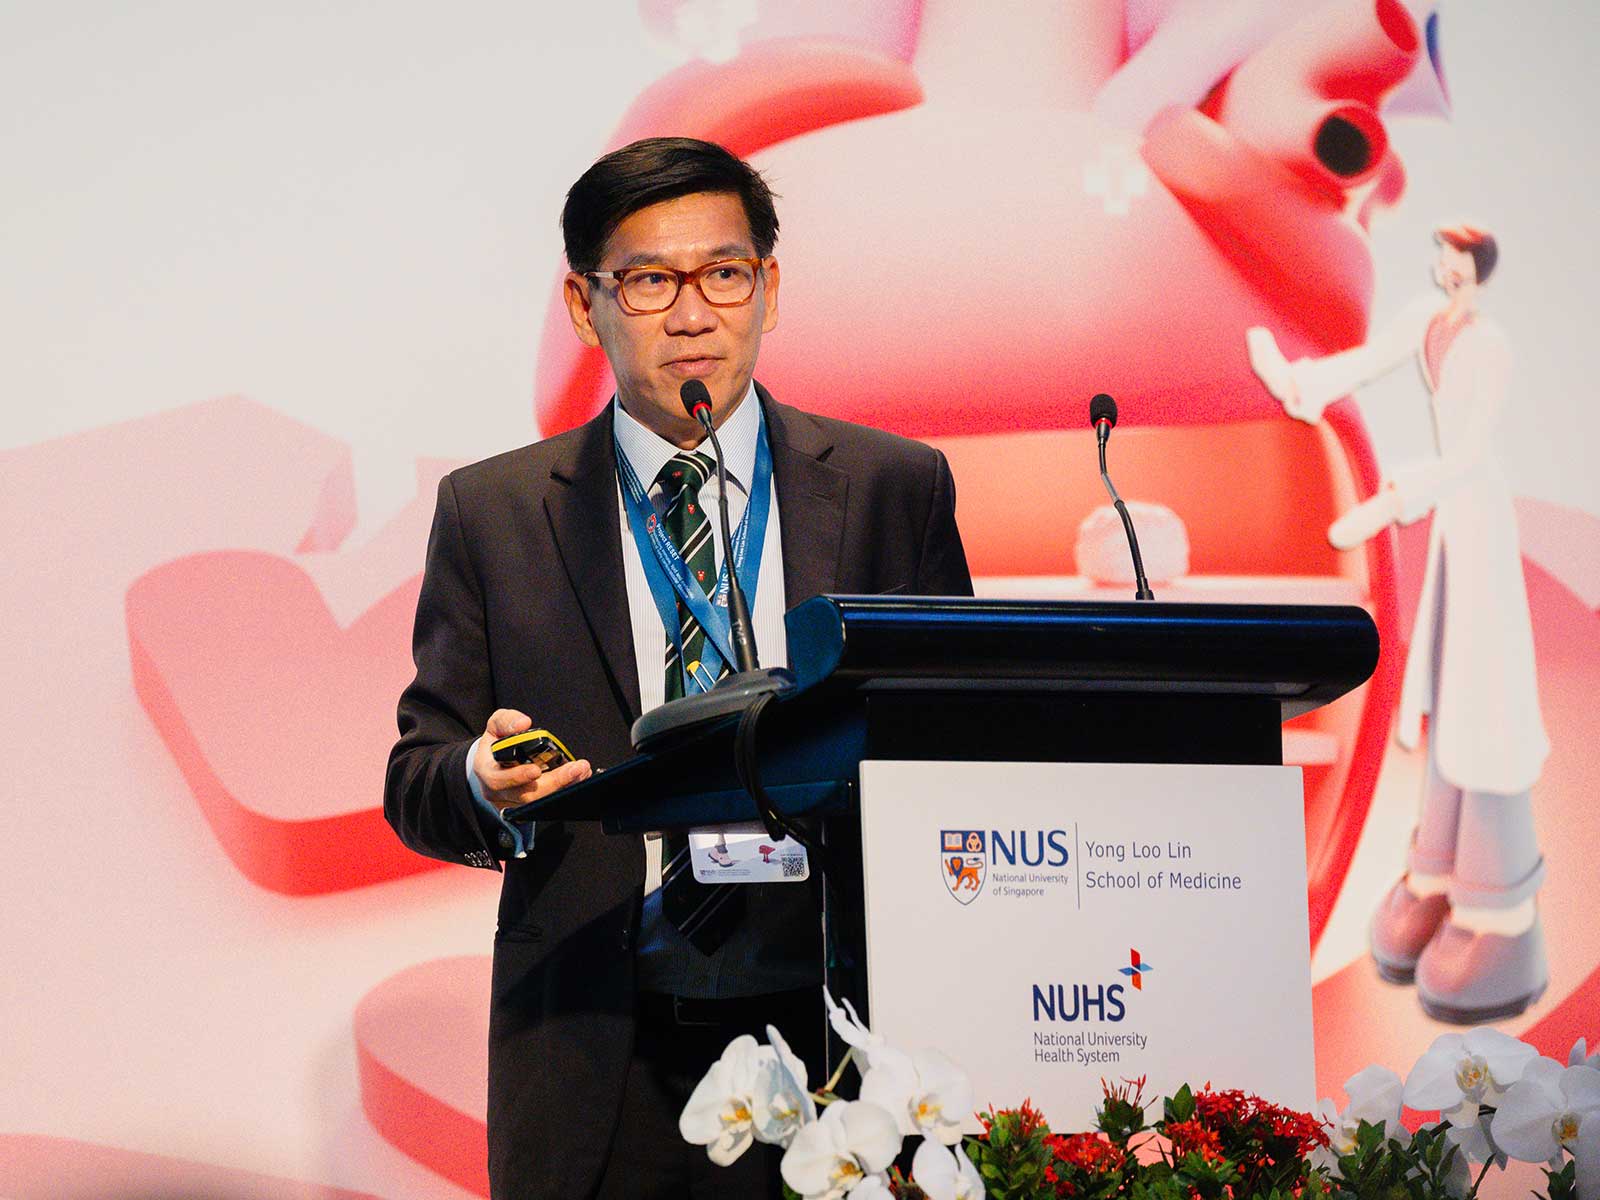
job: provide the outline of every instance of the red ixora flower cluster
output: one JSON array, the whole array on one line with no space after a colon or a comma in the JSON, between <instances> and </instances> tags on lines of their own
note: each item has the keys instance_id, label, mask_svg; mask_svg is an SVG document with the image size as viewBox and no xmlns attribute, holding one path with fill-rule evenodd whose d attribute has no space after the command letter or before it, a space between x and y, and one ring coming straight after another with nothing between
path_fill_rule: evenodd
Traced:
<instances>
[{"instance_id":1,"label":"red ixora flower cluster","mask_svg":"<svg viewBox=\"0 0 1600 1200\"><path fill-rule=\"evenodd\" d=\"M1016 1109L980 1114L986 1132L969 1150L995 1195L1105 1200L1122 1200L1144 1187L1177 1187L1179 1191L1160 1193L1194 1197L1280 1195L1299 1196L1311 1182L1310 1152L1327 1145L1327 1131L1318 1119L1238 1090L1214 1091L1208 1084L1198 1093L1186 1086L1162 1102L1163 1118L1148 1125L1143 1078L1102 1084L1104 1097L1093 1132L1055 1134L1029 1100Z\"/></svg>"},{"instance_id":2,"label":"red ixora flower cluster","mask_svg":"<svg viewBox=\"0 0 1600 1200\"><path fill-rule=\"evenodd\" d=\"M1042 1113L1033 1106L1030 1099L1024 1099L1019 1108L1012 1110L1002 1110L997 1114L992 1111L976 1113L978 1119L984 1128L983 1138L988 1139L997 1117L1014 1117L1016 1121L1016 1136L1022 1140L1030 1139L1041 1129L1048 1130Z\"/></svg>"},{"instance_id":3,"label":"red ixora flower cluster","mask_svg":"<svg viewBox=\"0 0 1600 1200\"><path fill-rule=\"evenodd\" d=\"M1057 1162L1094 1174L1103 1174L1120 1170L1126 1160L1126 1152L1101 1133L1079 1133L1070 1135L1051 1135L1044 1140Z\"/></svg>"},{"instance_id":4,"label":"red ixora flower cluster","mask_svg":"<svg viewBox=\"0 0 1600 1200\"><path fill-rule=\"evenodd\" d=\"M1165 1131L1172 1144L1175 1157L1180 1159L1192 1152L1197 1152L1207 1162L1220 1162L1225 1158L1219 1133L1205 1127L1198 1118L1182 1122L1167 1122Z\"/></svg>"},{"instance_id":5,"label":"red ixora flower cluster","mask_svg":"<svg viewBox=\"0 0 1600 1200\"><path fill-rule=\"evenodd\" d=\"M1044 1169L1044 1179L1054 1186L1058 1197L1072 1197L1080 1194L1072 1178L1087 1176L1090 1181L1097 1178L1121 1173L1127 1157L1125 1151L1101 1133L1079 1133L1070 1135L1050 1135L1044 1143L1053 1156L1053 1162Z\"/></svg>"},{"instance_id":6,"label":"red ixora flower cluster","mask_svg":"<svg viewBox=\"0 0 1600 1200\"><path fill-rule=\"evenodd\" d=\"M1218 1135L1228 1135L1229 1143L1248 1142L1302 1158L1328 1144L1327 1130L1319 1120L1311 1115L1273 1104L1237 1089L1215 1092L1208 1087L1195 1094L1195 1114L1192 1121L1184 1123ZM1168 1136L1178 1141L1173 1125L1168 1125Z\"/></svg>"},{"instance_id":7,"label":"red ixora flower cluster","mask_svg":"<svg viewBox=\"0 0 1600 1200\"><path fill-rule=\"evenodd\" d=\"M1137 1104L1142 1107L1144 1103L1143 1092L1147 1079L1146 1074L1134 1078L1122 1078L1120 1083L1115 1084L1102 1077L1101 1084L1103 1097L1107 1103L1117 1102Z\"/></svg>"}]
</instances>

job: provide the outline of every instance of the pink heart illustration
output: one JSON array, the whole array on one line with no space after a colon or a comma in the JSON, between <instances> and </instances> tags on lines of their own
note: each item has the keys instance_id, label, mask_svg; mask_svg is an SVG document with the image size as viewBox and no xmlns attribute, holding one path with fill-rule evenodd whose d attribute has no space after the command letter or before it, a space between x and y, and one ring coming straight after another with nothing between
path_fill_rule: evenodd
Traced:
<instances>
[{"instance_id":1,"label":"pink heart illustration","mask_svg":"<svg viewBox=\"0 0 1600 1200\"><path fill-rule=\"evenodd\" d=\"M404 970L374 987L360 1002L354 1016L362 1106L371 1124L395 1147L443 1177L480 1196L489 1195L486 1159L487 1057L491 960L483 955L437 959Z\"/></svg>"},{"instance_id":2,"label":"pink heart illustration","mask_svg":"<svg viewBox=\"0 0 1600 1200\"><path fill-rule=\"evenodd\" d=\"M268 1176L263 1174L70 1139L40 1135L0 1134L0 1163L4 1163L3 1189L7 1200L88 1200L92 1197L249 1197L253 1200L378 1200L368 1193Z\"/></svg>"},{"instance_id":3,"label":"pink heart illustration","mask_svg":"<svg viewBox=\"0 0 1600 1200\"><path fill-rule=\"evenodd\" d=\"M381 799L387 751L395 736L393 705L412 674L407 648L420 580L412 578L341 629L310 576L293 561L260 552L219 551L185 557L152 570L133 583L125 601L135 689L177 762L222 848L246 876L263 887L293 896L351 889L444 865L403 848L383 818Z\"/></svg>"},{"instance_id":4,"label":"pink heart illustration","mask_svg":"<svg viewBox=\"0 0 1600 1200\"><path fill-rule=\"evenodd\" d=\"M124 607L135 689L223 849L245 875L264 888L290 895L325 894L406 876L444 865L404 849L382 818L382 784L388 748L396 737L394 705L412 673L409 640L436 483L454 462L419 460L417 496L359 549L334 552L354 522L347 451L340 451L334 520L321 516L299 538L282 543L297 559L266 550L220 550L180 557L144 572L127 590ZM256 446L255 461L294 484L296 454L274 455L277 439L252 426L265 409L212 414L196 425L185 451L203 461L225 461L231 446ZM229 493L204 509L228 511L250 498ZM283 417L267 413L280 429L310 432Z\"/></svg>"}]
</instances>

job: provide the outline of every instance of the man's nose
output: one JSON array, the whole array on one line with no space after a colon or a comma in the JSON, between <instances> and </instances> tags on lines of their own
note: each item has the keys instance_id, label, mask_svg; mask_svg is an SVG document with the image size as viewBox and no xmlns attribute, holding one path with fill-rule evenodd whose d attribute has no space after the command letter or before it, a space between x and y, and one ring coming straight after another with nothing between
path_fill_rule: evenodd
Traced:
<instances>
[{"instance_id":1,"label":"man's nose","mask_svg":"<svg viewBox=\"0 0 1600 1200\"><path fill-rule=\"evenodd\" d=\"M716 309L708 303L695 283L685 282L671 308L666 311L665 332L677 335L692 335L706 332L715 327L718 320Z\"/></svg>"}]
</instances>

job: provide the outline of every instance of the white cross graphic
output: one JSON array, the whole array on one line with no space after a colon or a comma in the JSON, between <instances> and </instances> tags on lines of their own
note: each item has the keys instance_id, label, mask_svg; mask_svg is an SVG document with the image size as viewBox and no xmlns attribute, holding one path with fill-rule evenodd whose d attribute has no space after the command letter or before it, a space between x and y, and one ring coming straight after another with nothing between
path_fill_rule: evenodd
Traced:
<instances>
[{"instance_id":1,"label":"white cross graphic","mask_svg":"<svg viewBox=\"0 0 1600 1200\"><path fill-rule=\"evenodd\" d=\"M1097 157L1085 166L1083 181L1085 194L1100 199L1106 215L1121 217L1129 214L1133 198L1144 196L1149 191L1150 174L1138 153L1137 145L1125 142L1117 142L1103 148Z\"/></svg>"}]
</instances>

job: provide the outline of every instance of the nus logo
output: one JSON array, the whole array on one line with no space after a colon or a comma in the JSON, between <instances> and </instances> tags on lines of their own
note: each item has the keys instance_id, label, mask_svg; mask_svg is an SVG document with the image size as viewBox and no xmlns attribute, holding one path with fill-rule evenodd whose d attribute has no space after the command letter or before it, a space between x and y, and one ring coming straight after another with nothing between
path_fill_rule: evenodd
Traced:
<instances>
[{"instance_id":1,"label":"nus logo","mask_svg":"<svg viewBox=\"0 0 1600 1200\"><path fill-rule=\"evenodd\" d=\"M1038 866L1061 867L1066 865L1069 859L1067 844L1068 834L1064 829L990 831L990 864L997 868L1004 866Z\"/></svg>"}]
</instances>

